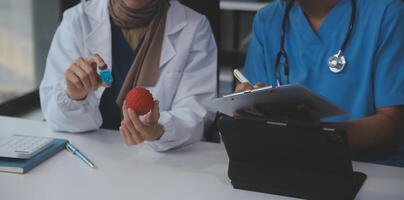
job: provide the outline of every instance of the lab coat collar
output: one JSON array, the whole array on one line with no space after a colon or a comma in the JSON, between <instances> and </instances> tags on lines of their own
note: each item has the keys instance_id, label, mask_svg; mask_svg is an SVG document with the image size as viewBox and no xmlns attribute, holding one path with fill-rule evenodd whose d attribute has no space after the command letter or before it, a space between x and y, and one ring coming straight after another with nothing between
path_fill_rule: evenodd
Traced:
<instances>
[{"instance_id":1,"label":"lab coat collar","mask_svg":"<svg viewBox=\"0 0 404 200\"><path fill-rule=\"evenodd\" d=\"M111 26L109 16L108 8L108 4L109 0L95 0L87 2L84 7L84 11L88 18L88 26L92 29L85 39L87 45L92 54L98 53L104 60L109 66L112 66L112 53L111 30ZM176 0L171 0L170 3L171 4L169 9L167 15L166 27L161 56L160 63L160 67L164 66L168 62L177 54L172 43L169 36L174 34L182 30L187 24L186 15L184 7L179 4Z\"/></svg>"}]
</instances>

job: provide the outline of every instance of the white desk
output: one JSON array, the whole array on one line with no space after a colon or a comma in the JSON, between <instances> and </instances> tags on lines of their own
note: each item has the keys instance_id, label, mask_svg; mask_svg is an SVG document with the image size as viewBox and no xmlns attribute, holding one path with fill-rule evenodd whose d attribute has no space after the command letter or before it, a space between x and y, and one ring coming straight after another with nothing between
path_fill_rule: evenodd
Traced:
<instances>
[{"instance_id":1,"label":"white desk","mask_svg":"<svg viewBox=\"0 0 404 200\"><path fill-rule=\"evenodd\" d=\"M1 136L17 133L67 138L74 144L97 165L98 169L94 170L85 165L73 155L66 151L61 152L24 175L0 173L0 200L63 200L100 199L98 200L125 199L143 199L152 200L156 199L197 200L224 200L229 199L233 200L290 199L285 197L233 189L227 176L227 166L228 158L222 145L201 142L184 148L164 153L154 152L146 146L142 145L134 147L128 147L123 144L117 132L107 131L102 130L97 132L84 134L66 134L49 132L44 122L31 121L13 118L0 117ZM355 163L355 169L366 173L368 178L360 192L357 199L375 200L404 199L404 169L363 163Z\"/></svg>"}]
</instances>

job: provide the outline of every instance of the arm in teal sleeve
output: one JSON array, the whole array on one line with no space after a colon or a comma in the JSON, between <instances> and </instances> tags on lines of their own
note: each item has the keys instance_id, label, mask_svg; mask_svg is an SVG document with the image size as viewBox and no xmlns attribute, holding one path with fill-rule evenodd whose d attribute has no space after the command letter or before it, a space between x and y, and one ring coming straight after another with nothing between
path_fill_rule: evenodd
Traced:
<instances>
[{"instance_id":1,"label":"arm in teal sleeve","mask_svg":"<svg viewBox=\"0 0 404 200\"><path fill-rule=\"evenodd\" d=\"M253 84L260 82L268 84L267 70L265 63L265 52L263 44L263 38L265 35L262 30L264 29L264 24L260 16L260 12L258 12L254 19L253 26L253 35L249 45L247 56L243 72L249 81Z\"/></svg>"},{"instance_id":2,"label":"arm in teal sleeve","mask_svg":"<svg viewBox=\"0 0 404 200\"><path fill-rule=\"evenodd\" d=\"M399 0L393 2L386 8L379 38L379 44L377 52L376 51L375 62L374 87L376 108L380 108L390 106L404 105L404 4Z\"/></svg>"},{"instance_id":3,"label":"arm in teal sleeve","mask_svg":"<svg viewBox=\"0 0 404 200\"><path fill-rule=\"evenodd\" d=\"M379 39L379 45L375 56L374 87L376 112L374 115L350 122L334 124L337 127L344 128L347 132L348 138L351 145L355 147L368 148L376 151L383 150L389 150L394 149L403 144L404 138L404 124L402 120L404 117L404 28L404 5L400 0L394 1L386 8L384 18L380 28L381 32Z\"/></svg>"}]
</instances>

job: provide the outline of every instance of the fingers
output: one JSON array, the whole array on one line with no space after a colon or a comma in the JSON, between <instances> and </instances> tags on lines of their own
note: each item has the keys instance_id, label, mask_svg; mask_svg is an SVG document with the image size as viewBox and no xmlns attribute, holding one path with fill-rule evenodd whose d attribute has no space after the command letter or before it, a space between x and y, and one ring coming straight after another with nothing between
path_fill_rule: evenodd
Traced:
<instances>
[{"instance_id":1,"label":"fingers","mask_svg":"<svg viewBox=\"0 0 404 200\"><path fill-rule=\"evenodd\" d=\"M145 115L142 117L141 116L141 121L143 121L143 123L149 126L152 125L153 121L151 120L153 120L152 111L151 111Z\"/></svg>"},{"instance_id":2,"label":"fingers","mask_svg":"<svg viewBox=\"0 0 404 200\"><path fill-rule=\"evenodd\" d=\"M72 66L67 70L66 69L65 75L67 80L72 82L76 87L80 89L84 89L89 92L95 90L99 87L100 83L101 82L97 79L98 75L95 69L91 67L89 63L84 59L82 58L78 58Z\"/></svg>"},{"instance_id":3,"label":"fingers","mask_svg":"<svg viewBox=\"0 0 404 200\"><path fill-rule=\"evenodd\" d=\"M259 82L260 83L256 83L253 87L250 83L242 83L237 85L235 91L236 92L241 92L246 90L250 90L264 87L267 86L263 83Z\"/></svg>"},{"instance_id":4,"label":"fingers","mask_svg":"<svg viewBox=\"0 0 404 200\"><path fill-rule=\"evenodd\" d=\"M65 76L67 88L67 93L69 97L75 100L80 100L86 97L89 93L94 91L98 89L101 85L101 81L97 72L97 67L93 67L97 65L106 66L105 62L104 62L100 56L96 54L87 58L78 58L65 72ZM94 66L91 65L94 64Z\"/></svg>"},{"instance_id":5,"label":"fingers","mask_svg":"<svg viewBox=\"0 0 404 200\"><path fill-rule=\"evenodd\" d=\"M69 70L66 70L65 75L66 81L70 82L71 83L76 87L74 88L80 89L84 89L84 86L80 80L80 78L74 73L73 72L71 69L67 69Z\"/></svg>"},{"instance_id":6,"label":"fingers","mask_svg":"<svg viewBox=\"0 0 404 200\"><path fill-rule=\"evenodd\" d=\"M121 121L121 126L125 127L127 129L128 133L130 133L128 136L132 138L131 133L132 133L136 132L136 131L130 119L129 120L129 115L125 105L124 104L123 111L124 118L122 122ZM135 138L137 139L136 136Z\"/></svg>"},{"instance_id":7,"label":"fingers","mask_svg":"<svg viewBox=\"0 0 404 200\"><path fill-rule=\"evenodd\" d=\"M106 67L106 65L104 61L99 54L94 54L94 55L89 57L86 59L90 64L92 66L95 68L93 64L97 64L95 65L101 68Z\"/></svg>"},{"instance_id":8,"label":"fingers","mask_svg":"<svg viewBox=\"0 0 404 200\"><path fill-rule=\"evenodd\" d=\"M126 135L125 136L126 140L131 141L125 144L132 145L139 144L144 142L144 140L141 134L136 130L131 122L132 121L127 120L123 120L121 124L121 128Z\"/></svg>"},{"instance_id":9,"label":"fingers","mask_svg":"<svg viewBox=\"0 0 404 200\"><path fill-rule=\"evenodd\" d=\"M73 73L75 73L75 75L79 77L80 80L84 86L84 87L87 91L91 91L91 83L89 79L89 75L82 69L80 65L76 64L75 64L73 68Z\"/></svg>"},{"instance_id":10,"label":"fingers","mask_svg":"<svg viewBox=\"0 0 404 200\"><path fill-rule=\"evenodd\" d=\"M123 112L124 120L127 119L129 119L129 116L127 107L126 106L124 101L122 111Z\"/></svg>"},{"instance_id":11,"label":"fingers","mask_svg":"<svg viewBox=\"0 0 404 200\"><path fill-rule=\"evenodd\" d=\"M69 68L69 69L65 71L66 88L66 92L69 98L73 99L78 101L84 99L87 95L88 92L86 91L84 86L82 82L78 76L76 75L72 69L73 68Z\"/></svg>"},{"instance_id":12,"label":"fingers","mask_svg":"<svg viewBox=\"0 0 404 200\"><path fill-rule=\"evenodd\" d=\"M237 85L235 91L236 92L241 92L246 90L250 90L254 89L252 85L248 83L241 83Z\"/></svg>"},{"instance_id":13,"label":"fingers","mask_svg":"<svg viewBox=\"0 0 404 200\"><path fill-rule=\"evenodd\" d=\"M263 83L259 82L260 83L256 83L254 86L254 88L261 88L267 86Z\"/></svg>"},{"instance_id":14,"label":"fingers","mask_svg":"<svg viewBox=\"0 0 404 200\"><path fill-rule=\"evenodd\" d=\"M105 69L107 68L107 64L105 62L101 57L99 54L94 54L94 55L89 57L86 59L87 61L95 72L97 72L97 66L101 69ZM102 81L101 80L97 73L97 78L98 86L100 86Z\"/></svg>"},{"instance_id":15,"label":"fingers","mask_svg":"<svg viewBox=\"0 0 404 200\"><path fill-rule=\"evenodd\" d=\"M133 125L130 121L126 121L125 123L124 121L124 125L129 131L130 135L129 135L134 142L135 140L135 144L139 144L144 142L144 139L140 132L135 129Z\"/></svg>"},{"instance_id":16,"label":"fingers","mask_svg":"<svg viewBox=\"0 0 404 200\"><path fill-rule=\"evenodd\" d=\"M154 106L152 113L153 120L154 122L158 122L159 118L160 118L160 114L159 109L160 111L159 102L160 101L156 100Z\"/></svg>"},{"instance_id":17,"label":"fingers","mask_svg":"<svg viewBox=\"0 0 404 200\"><path fill-rule=\"evenodd\" d=\"M77 62L81 69L84 74L84 78L88 79L87 82L89 82L90 86L87 88L86 89L90 91L94 91L95 90L99 87L100 83L96 69L91 66L87 61L82 58L81 58L77 60Z\"/></svg>"},{"instance_id":18,"label":"fingers","mask_svg":"<svg viewBox=\"0 0 404 200\"><path fill-rule=\"evenodd\" d=\"M127 138L124 140L127 145L134 145L139 144L144 142L144 139L142 135L135 127L132 121L129 116L127 107L126 106L124 101L123 108L123 112L124 118L121 124L120 132L122 130L123 133L125 133L124 138Z\"/></svg>"},{"instance_id":19,"label":"fingers","mask_svg":"<svg viewBox=\"0 0 404 200\"><path fill-rule=\"evenodd\" d=\"M121 126L119 130L120 134L121 134L121 138L122 138L125 144L130 145L134 145L135 143L130 136L130 134L128 130L125 126Z\"/></svg>"},{"instance_id":20,"label":"fingers","mask_svg":"<svg viewBox=\"0 0 404 200\"><path fill-rule=\"evenodd\" d=\"M124 99L123 105L121 106L123 106L122 109L125 110L127 109L126 102Z\"/></svg>"},{"instance_id":21,"label":"fingers","mask_svg":"<svg viewBox=\"0 0 404 200\"><path fill-rule=\"evenodd\" d=\"M157 101L154 101L154 106L152 110L145 116L144 121L145 124L150 125L157 124L160 117L159 106L159 101L155 100Z\"/></svg>"},{"instance_id":22,"label":"fingers","mask_svg":"<svg viewBox=\"0 0 404 200\"><path fill-rule=\"evenodd\" d=\"M145 141L151 141L156 140L161 137L164 133L164 128L162 125L158 124L158 120L160 116L159 111L159 105L158 101L155 101L155 106L151 112L149 112L145 118L144 122L141 121L139 117L133 109L129 108L129 110L125 105L124 101L123 108L123 114L124 118L121 124L123 131L127 130L125 131L130 134L128 135L135 144L143 143ZM150 124L146 123L147 120Z\"/></svg>"},{"instance_id":23,"label":"fingers","mask_svg":"<svg viewBox=\"0 0 404 200\"><path fill-rule=\"evenodd\" d=\"M140 134L138 130L137 131L129 116L128 111L125 105L124 110L124 119L121 124L121 126L123 126L128 130L130 134L129 137L136 142L136 144L142 143L144 140L144 139L141 134Z\"/></svg>"},{"instance_id":24,"label":"fingers","mask_svg":"<svg viewBox=\"0 0 404 200\"><path fill-rule=\"evenodd\" d=\"M138 116L134 111L133 109L128 109L128 113L130 121L133 123L135 129L141 132L145 132L145 126L140 120Z\"/></svg>"}]
</instances>

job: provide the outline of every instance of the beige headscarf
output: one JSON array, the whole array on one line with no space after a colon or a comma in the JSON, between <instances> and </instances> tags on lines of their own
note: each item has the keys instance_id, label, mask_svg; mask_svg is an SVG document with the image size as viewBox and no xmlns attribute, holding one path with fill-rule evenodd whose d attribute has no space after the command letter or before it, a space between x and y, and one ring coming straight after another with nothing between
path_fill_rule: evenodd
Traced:
<instances>
[{"instance_id":1,"label":"beige headscarf","mask_svg":"<svg viewBox=\"0 0 404 200\"><path fill-rule=\"evenodd\" d=\"M136 86L154 86L158 80L161 51L164 35L167 13L169 6L169 0L151 0L144 8L138 9L129 8L123 0L109 0L109 13L115 25L123 29L136 29L145 27L144 39L130 68L125 79L117 99L116 103L121 107L126 96L130 89Z\"/></svg>"}]
</instances>

